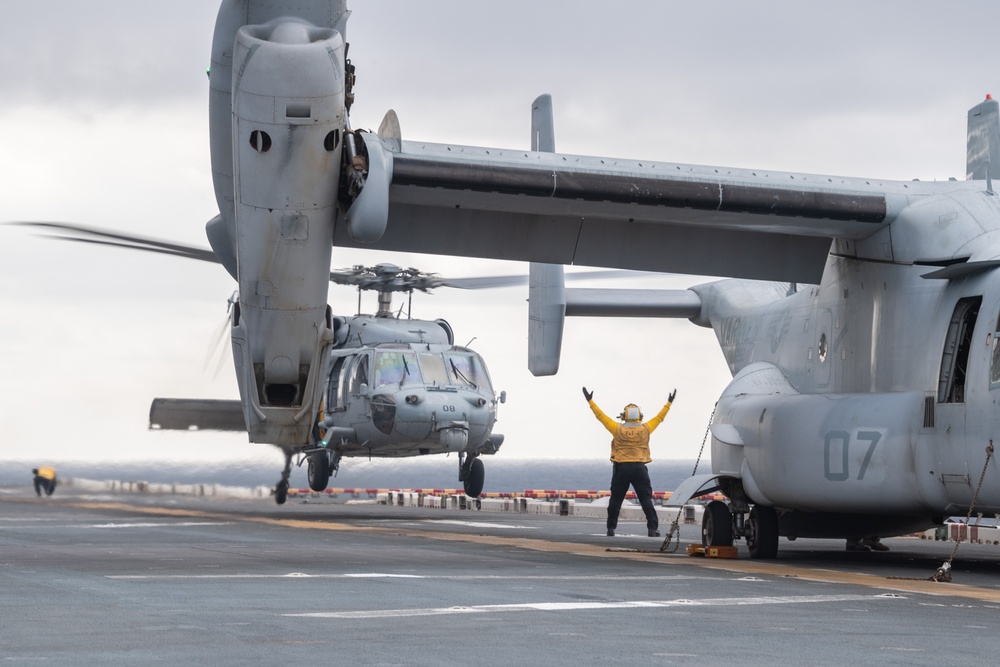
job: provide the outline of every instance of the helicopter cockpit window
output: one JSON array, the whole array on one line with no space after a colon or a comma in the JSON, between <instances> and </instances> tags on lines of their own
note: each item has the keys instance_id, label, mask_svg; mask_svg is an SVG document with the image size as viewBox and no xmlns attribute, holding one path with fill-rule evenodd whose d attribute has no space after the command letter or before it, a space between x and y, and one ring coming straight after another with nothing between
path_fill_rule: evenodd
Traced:
<instances>
[{"instance_id":1,"label":"helicopter cockpit window","mask_svg":"<svg viewBox=\"0 0 1000 667\"><path fill-rule=\"evenodd\" d=\"M327 405L330 410L340 407L343 403L343 389L346 380L344 370L346 357L339 357L335 361L329 377L329 383L327 401Z\"/></svg>"},{"instance_id":2,"label":"helicopter cockpit window","mask_svg":"<svg viewBox=\"0 0 1000 667\"><path fill-rule=\"evenodd\" d=\"M449 377L449 373L446 369L443 356L438 353L432 353L428 352L419 354L419 361L424 383L428 384L441 385L446 385L450 383Z\"/></svg>"},{"instance_id":3,"label":"helicopter cockpit window","mask_svg":"<svg viewBox=\"0 0 1000 667\"><path fill-rule=\"evenodd\" d=\"M489 391L489 379L486 373L485 368L480 357L471 354L445 353L446 368L449 373L451 384L469 386Z\"/></svg>"},{"instance_id":4,"label":"helicopter cockpit window","mask_svg":"<svg viewBox=\"0 0 1000 667\"><path fill-rule=\"evenodd\" d=\"M375 386L416 383L423 382L415 353L411 352L389 351L381 351L376 354L375 363Z\"/></svg>"},{"instance_id":5,"label":"helicopter cockpit window","mask_svg":"<svg viewBox=\"0 0 1000 667\"><path fill-rule=\"evenodd\" d=\"M350 386L350 390L351 394L356 395L360 394L362 384L368 384L369 372L368 374L369 359L367 355L362 355L357 358L354 366Z\"/></svg>"}]
</instances>

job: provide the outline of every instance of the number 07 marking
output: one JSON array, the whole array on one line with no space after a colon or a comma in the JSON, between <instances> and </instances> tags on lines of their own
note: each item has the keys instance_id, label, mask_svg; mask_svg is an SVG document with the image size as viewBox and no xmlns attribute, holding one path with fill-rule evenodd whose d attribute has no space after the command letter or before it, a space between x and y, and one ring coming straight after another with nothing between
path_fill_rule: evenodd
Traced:
<instances>
[{"instance_id":1,"label":"number 07 marking","mask_svg":"<svg viewBox=\"0 0 1000 667\"><path fill-rule=\"evenodd\" d=\"M831 481L845 481L850 477L849 464L849 450L852 439L851 434L845 431L831 431L826 434L824 446L824 476ZM874 431L858 431L855 437L857 441L869 443L858 473L857 480L863 480L876 447L882 436L882 432ZM835 462L839 464L836 471L833 466ZM835 453L839 450L839 458Z\"/></svg>"}]
</instances>

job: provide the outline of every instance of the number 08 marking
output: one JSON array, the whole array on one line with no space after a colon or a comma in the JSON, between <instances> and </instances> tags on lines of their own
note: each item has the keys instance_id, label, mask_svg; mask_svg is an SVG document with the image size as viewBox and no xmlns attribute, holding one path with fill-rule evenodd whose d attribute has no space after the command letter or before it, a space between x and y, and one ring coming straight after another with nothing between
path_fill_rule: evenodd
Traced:
<instances>
[{"instance_id":1,"label":"number 08 marking","mask_svg":"<svg viewBox=\"0 0 1000 667\"><path fill-rule=\"evenodd\" d=\"M845 431L831 431L826 434L824 446L824 476L831 481L844 481L850 478L849 461L849 450L852 439L851 434ZM883 434L876 431L859 431L856 435L856 440L869 444L858 473L857 480L863 480L876 446Z\"/></svg>"}]
</instances>

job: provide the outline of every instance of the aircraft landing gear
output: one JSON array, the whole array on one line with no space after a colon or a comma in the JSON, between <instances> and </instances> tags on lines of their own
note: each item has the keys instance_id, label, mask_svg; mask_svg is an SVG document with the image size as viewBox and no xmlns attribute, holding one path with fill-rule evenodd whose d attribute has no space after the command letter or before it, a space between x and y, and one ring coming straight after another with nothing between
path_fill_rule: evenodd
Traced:
<instances>
[{"instance_id":1,"label":"aircraft landing gear","mask_svg":"<svg viewBox=\"0 0 1000 667\"><path fill-rule=\"evenodd\" d=\"M289 488L289 481L291 470L292 456L290 452L285 451L285 464L282 476L275 488L274 494L276 503L280 506L286 502Z\"/></svg>"},{"instance_id":2,"label":"aircraft landing gear","mask_svg":"<svg viewBox=\"0 0 1000 667\"><path fill-rule=\"evenodd\" d=\"M778 549L778 521L777 514L774 508L760 505L755 505L751 510L746 524L745 535L751 557L761 559L772 559L776 557Z\"/></svg>"},{"instance_id":3,"label":"aircraft landing gear","mask_svg":"<svg viewBox=\"0 0 1000 667\"><path fill-rule=\"evenodd\" d=\"M705 507L702 526L702 545L707 546L733 546L733 516L727 504L718 500L714 500Z\"/></svg>"},{"instance_id":4,"label":"aircraft landing gear","mask_svg":"<svg viewBox=\"0 0 1000 667\"><path fill-rule=\"evenodd\" d=\"M314 491L321 492L326 490L331 474L331 463L328 451L317 451L309 455L307 471L307 476L309 487Z\"/></svg>"},{"instance_id":5,"label":"aircraft landing gear","mask_svg":"<svg viewBox=\"0 0 1000 667\"><path fill-rule=\"evenodd\" d=\"M466 457L460 453L459 456L459 481L463 482L464 491L466 495L473 498L477 498L482 494L485 478L485 467L483 463L476 454L471 454Z\"/></svg>"},{"instance_id":6,"label":"aircraft landing gear","mask_svg":"<svg viewBox=\"0 0 1000 667\"><path fill-rule=\"evenodd\" d=\"M772 559L777 556L779 532L778 516L775 508L761 505L754 505L747 514L747 503L734 504L732 508L722 501L713 501L705 507L702 526L702 545L707 546L732 546L734 539L741 537L746 539L751 559Z\"/></svg>"}]
</instances>

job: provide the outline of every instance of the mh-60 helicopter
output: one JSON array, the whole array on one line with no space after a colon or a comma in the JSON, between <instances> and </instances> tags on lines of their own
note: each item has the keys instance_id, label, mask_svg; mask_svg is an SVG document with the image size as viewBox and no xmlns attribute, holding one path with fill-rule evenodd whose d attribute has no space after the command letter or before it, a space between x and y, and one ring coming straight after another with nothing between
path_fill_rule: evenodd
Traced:
<instances>
[{"instance_id":1,"label":"mh-60 helicopter","mask_svg":"<svg viewBox=\"0 0 1000 667\"><path fill-rule=\"evenodd\" d=\"M359 288L358 315L334 316L328 305L326 319L333 336L325 348L316 414L300 416L314 424L308 441L299 447L282 447L286 465L273 493L278 504L286 502L293 459L300 465L306 461L309 488L323 491L344 457L390 458L457 453L460 479L466 494L475 498L482 494L486 469L479 456L496 454L505 437L493 432L499 403L506 402L506 391L495 395L485 361L476 351L454 344L454 331L445 319L427 320L411 319L413 290L425 292L435 288L485 289L528 283L528 275L444 279L436 275L384 262L373 267L357 266L328 274L331 282ZM154 398L149 412L151 430L203 430L247 432L243 404L237 400ZM156 253L219 263L210 250L72 224L46 222L20 224L61 234L53 238ZM374 315L361 314L361 292L377 291L379 308ZM392 293L405 292L410 296L405 318L392 310ZM236 293L229 301L229 325L238 328L242 312ZM577 276L628 275L624 272L596 271Z\"/></svg>"},{"instance_id":2,"label":"mh-60 helicopter","mask_svg":"<svg viewBox=\"0 0 1000 667\"><path fill-rule=\"evenodd\" d=\"M378 311L373 315L333 318L334 339L323 375L326 382L316 421L316 445L301 452L308 457L308 481L313 491L325 489L331 473L337 471L342 456L400 457L455 452L459 458L459 478L466 494L475 498L482 493L485 472L480 455L497 453L504 436L492 432L497 416L497 404L505 402L505 391L495 396L483 357L469 348L455 345L452 327L443 319L428 321L393 316L391 308L392 293L428 289L447 284L434 276L388 264L331 273L332 281L378 292ZM275 496L281 502L288 486L287 468Z\"/></svg>"},{"instance_id":3,"label":"mh-60 helicopter","mask_svg":"<svg viewBox=\"0 0 1000 667\"><path fill-rule=\"evenodd\" d=\"M459 477L466 494L474 498L482 494L486 469L480 457L497 453L505 437L493 432L499 403L506 403L506 392L494 392L485 361L476 351L454 344L454 333L448 321L411 319L412 291L427 292L434 288L487 289L530 284L530 275L485 276L450 279L388 263L328 272L330 282L359 288L358 314L351 316L333 315L331 307L326 308L326 325L333 334L323 350L322 367L317 376L315 413L304 408L298 420L312 423L306 442L295 446L279 445L286 457L282 475L273 492L279 505L287 500L292 463L307 464L307 477L310 488L323 491L344 457L395 458L445 453L458 455ZM199 430L248 432L242 400L154 398L148 420L152 430ZM81 225L52 222L13 223L53 233L51 238L163 254L219 264L216 254L207 249ZM560 280L631 277L643 272L598 269L560 276ZM374 315L361 314L361 292L377 291L379 307ZM229 327L239 327L242 315L237 293L229 301ZM405 292L410 296L405 318L401 310L393 314L392 293Z\"/></svg>"}]
</instances>

